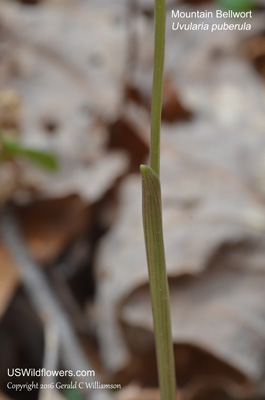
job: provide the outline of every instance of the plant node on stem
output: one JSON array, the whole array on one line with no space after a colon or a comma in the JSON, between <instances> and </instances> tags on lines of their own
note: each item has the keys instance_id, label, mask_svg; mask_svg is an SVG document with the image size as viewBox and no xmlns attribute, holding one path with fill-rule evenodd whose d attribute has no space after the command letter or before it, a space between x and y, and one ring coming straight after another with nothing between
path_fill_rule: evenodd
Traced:
<instances>
[{"instance_id":1,"label":"plant node on stem","mask_svg":"<svg viewBox=\"0 0 265 400\"><path fill-rule=\"evenodd\" d=\"M151 135L150 158L150 166L141 165L143 198L143 221L146 251L147 257L154 326L158 373L162 400L176 400L175 368L171 328L170 307L170 302L165 260L162 221L161 191L159 175L160 171L160 134L164 61L165 39L166 4L165 0L155 0L155 48L151 116Z\"/></svg>"}]
</instances>

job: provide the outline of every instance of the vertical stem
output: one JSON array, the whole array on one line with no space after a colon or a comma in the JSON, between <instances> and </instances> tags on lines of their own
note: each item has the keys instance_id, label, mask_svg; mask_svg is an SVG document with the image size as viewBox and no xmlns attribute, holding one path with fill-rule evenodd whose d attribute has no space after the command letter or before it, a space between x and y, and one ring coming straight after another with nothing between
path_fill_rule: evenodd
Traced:
<instances>
[{"instance_id":1,"label":"vertical stem","mask_svg":"<svg viewBox=\"0 0 265 400\"><path fill-rule=\"evenodd\" d=\"M155 0L155 47L152 100L151 115L151 135L150 158L150 167L141 165L143 192L143 221L149 277L153 316L159 382L162 400L176 400L175 367L171 329L170 306L170 302L166 269L163 235L162 218L161 192L159 175L160 171L160 134L162 99L165 40L166 0Z\"/></svg>"},{"instance_id":2,"label":"vertical stem","mask_svg":"<svg viewBox=\"0 0 265 400\"><path fill-rule=\"evenodd\" d=\"M150 167L157 173L158 177L160 173L160 134L161 116L162 102L163 80L164 61L165 43L165 34L166 12L166 0L155 0L155 46L154 61L153 84L152 96L151 115L151 137L150 160Z\"/></svg>"}]
</instances>

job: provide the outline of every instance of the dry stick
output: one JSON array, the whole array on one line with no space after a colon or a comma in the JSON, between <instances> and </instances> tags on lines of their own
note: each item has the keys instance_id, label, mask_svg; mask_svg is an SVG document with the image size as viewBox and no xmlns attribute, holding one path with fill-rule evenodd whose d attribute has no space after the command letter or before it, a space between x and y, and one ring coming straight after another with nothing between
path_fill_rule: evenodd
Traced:
<instances>
[{"instance_id":1,"label":"dry stick","mask_svg":"<svg viewBox=\"0 0 265 400\"><path fill-rule=\"evenodd\" d=\"M43 368L47 370L56 370L58 366L59 356L59 333L57 327L54 322L50 319L49 321L44 321L44 351L43 364ZM38 400L53 400L53 393L54 393L52 389L48 389L46 390L40 390ZM52 376L48 377L49 376L44 376L41 380L42 385L43 384L48 386L52 384L54 379Z\"/></svg>"},{"instance_id":2,"label":"dry stick","mask_svg":"<svg viewBox=\"0 0 265 400\"><path fill-rule=\"evenodd\" d=\"M78 370L91 371L92 369L85 356L74 331L69 320L54 294L51 290L41 269L32 258L28 251L16 219L12 212L6 208L2 214L0 229L0 233L4 242L13 258L17 267L23 284L33 305L42 319L53 326L56 326L59 335L61 355L65 367L75 372ZM84 390L87 399L92 400L98 399L98 394L94 389ZM77 377L76 375L75 380L85 382L92 382L96 378L88 377ZM101 391L101 400L108 400L113 399L107 391Z\"/></svg>"},{"instance_id":3,"label":"dry stick","mask_svg":"<svg viewBox=\"0 0 265 400\"><path fill-rule=\"evenodd\" d=\"M169 291L166 270L162 221L161 191L159 178L160 166L160 134L163 78L165 39L166 5L166 0L155 0L155 46L151 119L151 133L150 166L141 165L143 194L143 221L146 251L147 256L154 325L155 339L159 382L162 400L176 400L176 396L175 367L171 329L170 306Z\"/></svg>"}]
</instances>

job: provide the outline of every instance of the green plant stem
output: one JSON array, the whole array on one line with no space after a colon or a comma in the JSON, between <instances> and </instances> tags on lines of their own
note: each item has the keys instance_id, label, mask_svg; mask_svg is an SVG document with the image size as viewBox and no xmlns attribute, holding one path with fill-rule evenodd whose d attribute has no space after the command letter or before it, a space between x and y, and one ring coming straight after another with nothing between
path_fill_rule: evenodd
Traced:
<instances>
[{"instance_id":1,"label":"green plant stem","mask_svg":"<svg viewBox=\"0 0 265 400\"><path fill-rule=\"evenodd\" d=\"M166 12L166 0L155 0L155 44L153 82L152 96L151 113L151 135L150 158L150 167L157 173L158 177L160 173L160 134L161 116L162 102L163 80L164 63L165 43L165 34Z\"/></svg>"},{"instance_id":2,"label":"green plant stem","mask_svg":"<svg viewBox=\"0 0 265 400\"><path fill-rule=\"evenodd\" d=\"M155 339L159 381L162 400L176 400L175 368L171 330L170 303L166 269L163 237L162 220L161 194L160 181L158 175L148 166L142 165L141 169L143 180L143 220L147 258L148 264L149 278L154 324Z\"/></svg>"},{"instance_id":3,"label":"green plant stem","mask_svg":"<svg viewBox=\"0 0 265 400\"><path fill-rule=\"evenodd\" d=\"M176 400L175 366L172 340L170 310L170 302L165 259L162 220L161 189L159 176L160 170L160 134L162 102L165 38L166 4L165 0L155 0L155 49L151 117L151 135L150 158L150 166L141 165L143 193L143 221L146 251L147 257L154 326L159 382L161 393L161 400Z\"/></svg>"}]
</instances>

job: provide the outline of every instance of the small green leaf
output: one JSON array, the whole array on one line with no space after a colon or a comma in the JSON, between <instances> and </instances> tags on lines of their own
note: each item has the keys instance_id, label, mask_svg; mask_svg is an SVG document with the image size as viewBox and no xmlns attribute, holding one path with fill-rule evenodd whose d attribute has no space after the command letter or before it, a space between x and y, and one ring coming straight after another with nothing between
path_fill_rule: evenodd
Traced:
<instances>
[{"instance_id":1,"label":"small green leaf","mask_svg":"<svg viewBox=\"0 0 265 400\"><path fill-rule=\"evenodd\" d=\"M253 9L254 7L254 0L217 0L217 3L223 8L227 10L238 11L236 12L245 11L249 11Z\"/></svg>"},{"instance_id":2,"label":"small green leaf","mask_svg":"<svg viewBox=\"0 0 265 400\"><path fill-rule=\"evenodd\" d=\"M66 399L71 400L84 400L84 397L75 389L66 389L62 391L63 394Z\"/></svg>"},{"instance_id":3,"label":"small green leaf","mask_svg":"<svg viewBox=\"0 0 265 400\"><path fill-rule=\"evenodd\" d=\"M58 168L58 162L55 156L48 152L41 150L34 149L26 147L17 141L10 137L4 134L1 134L1 144L3 156L15 158L18 157L22 157L27 159L37 165L51 171L56 171Z\"/></svg>"}]
</instances>

